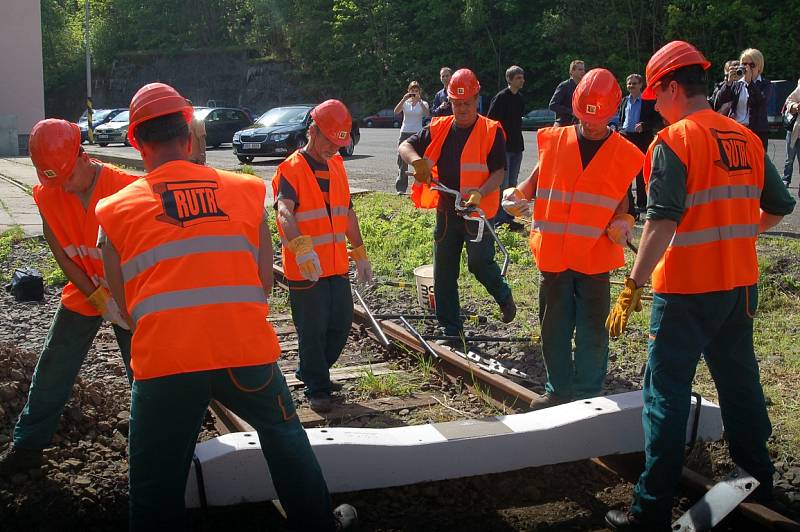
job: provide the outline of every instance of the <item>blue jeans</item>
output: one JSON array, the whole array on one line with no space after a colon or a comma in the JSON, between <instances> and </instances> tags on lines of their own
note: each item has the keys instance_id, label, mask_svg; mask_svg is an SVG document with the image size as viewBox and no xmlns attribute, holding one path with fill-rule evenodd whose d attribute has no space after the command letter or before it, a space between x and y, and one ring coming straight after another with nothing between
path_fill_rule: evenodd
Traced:
<instances>
[{"instance_id":1,"label":"blue jeans","mask_svg":"<svg viewBox=\"0 0 800 532\"><path fill-rule=\"evenodd\" d=\"M787 153L783 173L783 181L788 187L791 182L793 172L794 160L797 159L800 161L800 136L792 145L791 140L791 130L787 134L786 139Z\"/></svg>"},{"instance_id":2,"label":"blue jeans","mask_svg":"<svg viewBox=\"0 0 800 532\"><path fill-rule=\"evenodd\" d=\"M768 493L771 489L774 469L766 446L771 430L753 346L753 318L757 305L758 292L756 285L724 291L696 294L672 294L654 293L648 347L648 361L643 387L644 406L642 415L645 439L645 468L635 488L632 513L655 525L669 525L672 502L682 470L692 383L700 356L704 357L717 389L723 422L732 460L756 478L763 486L760 490Z\"/></svg>"},{"instance_id":3,"label":"blue jeans","mask_svg":"<svg viewBox=\"0 0 800 532\"><path fill-rule=\"evenodd\" d=\"M516 187L518 183L518 177L523 156L523 152L510 152L506 151L506 165L503 183L500 189L501 196L500 201L502 201L502 192L509 187ZM496 224L509 223L514 219L500 207L494 220Z\"/></svg>"}]
</instances>

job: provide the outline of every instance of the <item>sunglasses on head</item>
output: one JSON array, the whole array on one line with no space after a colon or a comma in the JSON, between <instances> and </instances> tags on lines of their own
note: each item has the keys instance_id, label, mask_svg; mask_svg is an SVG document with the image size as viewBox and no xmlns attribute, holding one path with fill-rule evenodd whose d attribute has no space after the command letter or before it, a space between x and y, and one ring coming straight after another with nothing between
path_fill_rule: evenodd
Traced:
<instances>
[{"instance_id":1,"label":"sunglasses on head","mask_svg":"<svg viewBox=\"0 0 800 532\"><path fill-rule=\"evenodd\" d=\"M756 67L756 64L751 62L741 62L740 64L744 66L748 66L748 67L752 68Z\"/></svg>"}]
</instances>

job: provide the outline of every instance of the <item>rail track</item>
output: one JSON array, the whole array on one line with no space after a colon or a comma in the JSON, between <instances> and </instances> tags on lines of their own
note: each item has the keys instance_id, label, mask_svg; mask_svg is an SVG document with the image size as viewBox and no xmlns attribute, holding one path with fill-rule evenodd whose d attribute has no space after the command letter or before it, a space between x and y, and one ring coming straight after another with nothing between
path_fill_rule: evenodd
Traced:
<instances>
[{"instance_id":1,"label":"rail track","mask_svg":"<svg viewBox=\"0 0 800 532\"><path fill-rule=\"evenodd\" d=\"M446 347L424 340L422 336L397 321L407 323L403 314L373 315L361 295L357 293L358 304L354 305L353 329L367 333L373 341L386 347L390 343L401 347L400 351L410 352L427 358L437 369L440 376L452 382L459 382L504 413L518 413L527 411L529 403L540 395L524 385L524 378L502 366L460 356ZM742 502L734 512L736 521L746 523L734 526L734 530L787 530L800 531L800 524L786 516L758 503ZM589 460L594 464L630 482L635 482L643 466L643 453L597 457ZM348 404L323 417L303 408L297 410L305 427L328 425L337 420L375 414L375 405ZM253 428L218 403L212 403L212 410L217 430L222 434L234 432L252 432ZM683 468L681 486L687 496L699 498L715 485L712 480L691 469ZM387 411L416 408L432 405L431 401L396 398L383 401L378 410ZM333 372L332 377L352 378L366 366L347 366ZM287 290L281 267L276 265L274 271L277 285ZM293 331L292 327L279 325L288 317L280 315L276 330L279 334ZM388 371L380 363L375 366L370 365L370 371ZM424 315L408 316L423 319Z\"/></svg>"}]
</instances>

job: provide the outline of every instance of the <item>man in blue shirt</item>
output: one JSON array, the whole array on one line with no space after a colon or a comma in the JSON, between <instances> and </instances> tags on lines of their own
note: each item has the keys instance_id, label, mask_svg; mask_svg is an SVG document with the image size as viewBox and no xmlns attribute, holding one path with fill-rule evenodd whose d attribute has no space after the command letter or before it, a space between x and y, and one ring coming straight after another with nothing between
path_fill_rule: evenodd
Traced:
<instances>
[{"instance_id":1,"label":"man in blue shirt","mask_svg":"<svg viewBox=\"0 0 800 532\"><path fill-rule=\"evenodd\" d=\"M438 91L435 96L430 111L432 116L442 116L453 115L451 105L447 96L447 88L453 71L448 67L442 67L440 70L440 79L444 88Z\"/></svg>"},{"instance_id":2,"label":"man in blue shirt","mask_svg":"<svg viewBox=\"0 0 800 532\"><path fill-rule=\"evenodd\" d=\"M645 154L652 140L655 127L654 122L658 117L652 101L643 100L641 96L643 85L643 77L638 74L630 74L626 79L626 86L629 94L622 99L617 117L611 122L625 138L635 145ZM647 209L647 195L643 175L641 171L636 177L636 201L634 205L632 192L629 186L628 196L629 202L629 214L636 216Z\"/></svg>"}]
</instances>

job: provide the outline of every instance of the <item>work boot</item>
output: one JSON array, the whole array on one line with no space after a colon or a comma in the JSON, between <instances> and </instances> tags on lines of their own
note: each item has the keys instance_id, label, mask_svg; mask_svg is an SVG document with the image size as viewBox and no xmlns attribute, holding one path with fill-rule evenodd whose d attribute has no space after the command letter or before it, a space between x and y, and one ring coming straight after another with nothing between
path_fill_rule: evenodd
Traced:
<instances>
[{"instance_id":1,"label":"work boot","mask_svg":"<svg viewBox=\"0 0 800 532\"><path fill-rule=\"evenodd\" d=\"M516 315L517 308L512 295L511 295L506 302L500 305L500 309L502 313L502 323L508 323L512 322Z\"/></svg>"},{"instance_id":2,"label":"work boot","mask_svg":"<svg viewBox=\"0 0 800 532\"><path fill-rule=\"evenodd\" d=\"M309 396L309 401L311 409L316 412L321 413L329 412L331 409L331 401L330 394L326 392L315 392Z\"/></svg>"},{"instance_id":3,"label":"work boot","mask_svg":"<svg viewBox=\"0 0 800 532\"><path fill-rule=\"evenodd\" d=\"M23 473L33 469L39 468L43 462L43 452L39 449L29 449L19 448L12 445L4 452L0 456L0 477L9 476L19 473Z\"/></svg>"},{"instance_id":4,"label":"work boot","mask_svg":"<svg viewBox=\"0 0 800 532\"><path fill-rule=\"evenodd\" d=\"M531 410L534 411L552 407L570 402L569 398L547 393L532 400L530 406Z\"/></svg>"},{"instance_id":5,"label":"work boot","mask_svg":"<svg viewBox=\"0 0 800 532\"><path fill-rule=\"evenodd\" d=\"M358 517L356 509L351 505L347 504L343 504L334 509L334 515L336 522L336 531L355 531L358 527Z\"/></svg>"},{"instance_id":6,"label":"work boot","mask_svg":"<svg viewBox=\"0 0 800 532\"><path fill-rule=\"evenodd\" d=\"M656 525L650 522L646 522L640 519L631 513L620 510L611 510L606 513L605 518L606 523L614 530L621 530L631 532L666 532L671 530L671 524L667 523L660 525Z\"/></svg>"}]
</instances>

